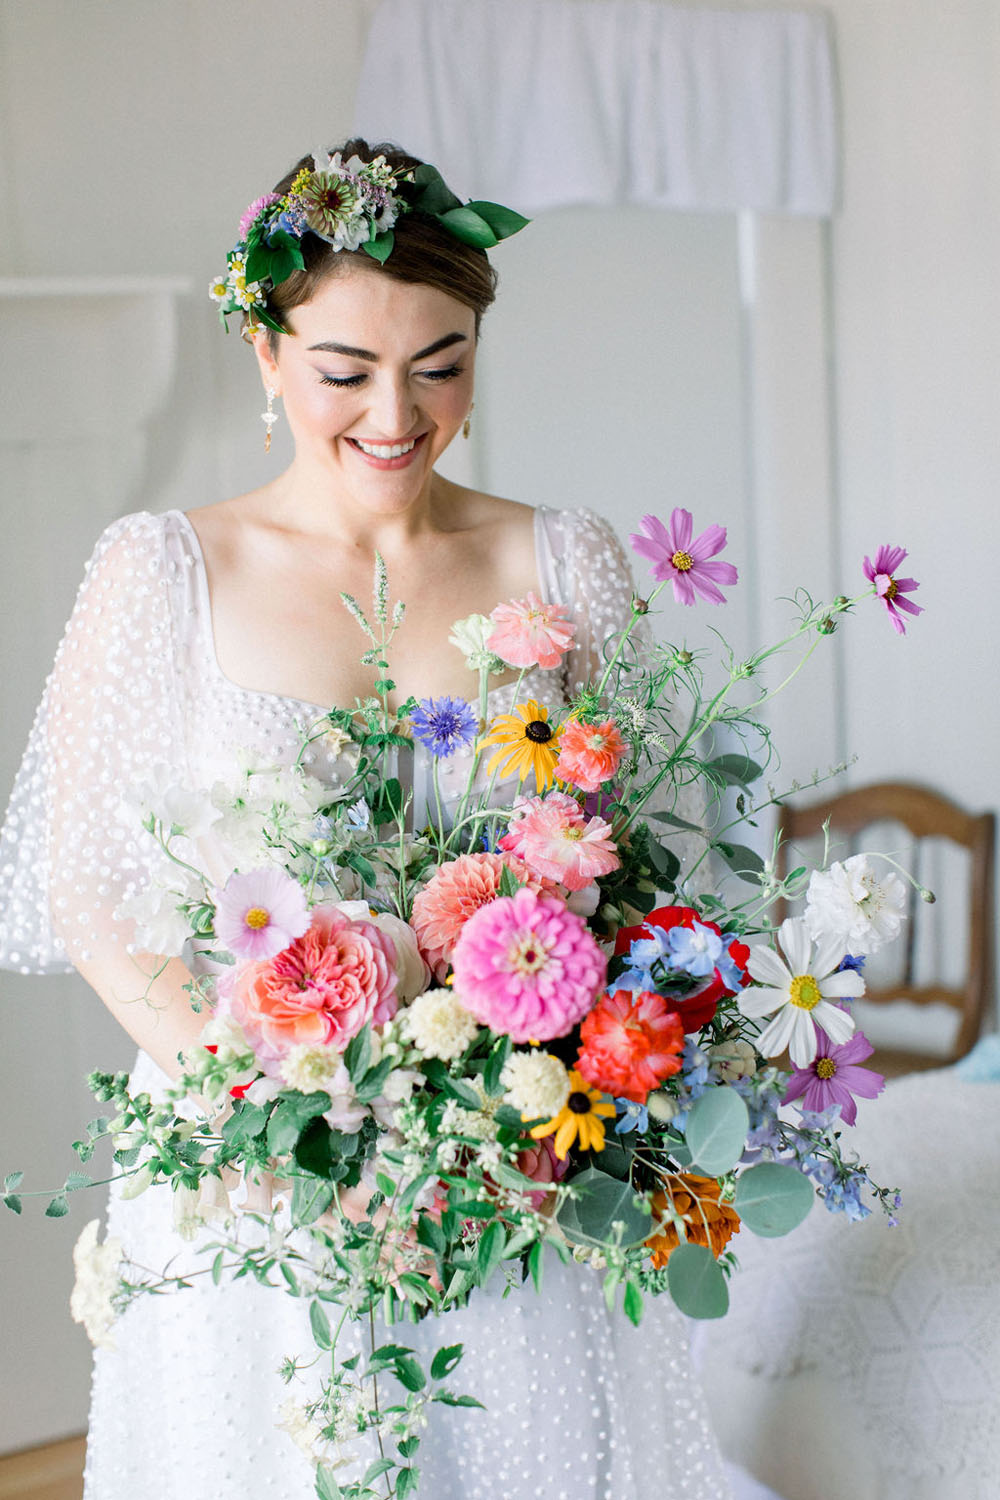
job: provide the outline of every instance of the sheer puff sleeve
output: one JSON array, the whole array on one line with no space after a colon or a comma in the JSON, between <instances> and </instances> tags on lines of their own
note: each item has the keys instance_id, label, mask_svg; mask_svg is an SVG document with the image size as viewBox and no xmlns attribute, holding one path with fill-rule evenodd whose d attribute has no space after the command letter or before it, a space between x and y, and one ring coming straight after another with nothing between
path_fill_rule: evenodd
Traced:
<instances>
[{"instance_id":1,"label":"sheer puff sleeve","mask_svg":"<svg viewBox=\"0 0 1000 1500\"><path fill-rule=\"evenodd\" d=\"M57 973L100 959L110 944L119 953L131 942L131 924L118 913L119 905L151 885L162 859L155 843L123 805L127 789L149 780L157 765L185 766L184 741L177 691L169 580L162 519L144 512L118 519L103 532L90 560L33 725L0 835L0 966L24 973Z\"/></svg>"}]
</instances>

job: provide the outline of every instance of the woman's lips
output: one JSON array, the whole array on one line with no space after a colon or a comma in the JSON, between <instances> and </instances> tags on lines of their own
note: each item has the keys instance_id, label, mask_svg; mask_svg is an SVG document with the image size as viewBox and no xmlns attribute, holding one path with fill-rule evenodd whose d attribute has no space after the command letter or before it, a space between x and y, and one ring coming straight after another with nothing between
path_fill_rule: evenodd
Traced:
<instances>
[{"instance_id":1,"label":"woman's lips","mask_svg":"<svg viewBox=\"0 0 1000 1500\"><path fill-rule=\"evenodd\" d=\"M414 439L409 439L396 443L371 442L354 438L347 438L347 441L364 462L370 466L380 470L396 470L405 468L413 462L428 434L422 433Z\"/></svg>"}]
</instances>

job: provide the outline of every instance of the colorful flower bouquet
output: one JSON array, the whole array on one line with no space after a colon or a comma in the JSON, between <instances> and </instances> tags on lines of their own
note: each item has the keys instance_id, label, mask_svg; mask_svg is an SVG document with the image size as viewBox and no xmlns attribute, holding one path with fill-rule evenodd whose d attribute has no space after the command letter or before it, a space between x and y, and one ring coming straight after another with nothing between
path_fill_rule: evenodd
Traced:
<instances>
[{"instance_id":1,"label":"colorful flower bouquet","mask_svg":"<svg viewBox=\"0 0 1000 1500\"><path fill-rule=\"evenodd\" d=\"M801 643L804 660L863 597L880 597L899 631L914 581L893 579L902 549L880 548L866 595L818 606L806 598L788 639L737 664L710 695L700 655L648 640L644 616L668 580L679 603L721 602L737 571L717 558L726 532L714 526L693 540L690 515L675 510L669 527L650 516L633 542L661 582L650 600L632 599L629 628L605 645L603 672L568 704L528 698L487 723L489 678L517 669L557 669L574 638L565 610L530 597L458 623L450 638L480 677L480 712L460 698L426 699L390 712L390 649L404 606L390 608L385 567L377 560L372 617L345 595L378 676L373 698L309 725L294 768L243 766L236 785L197 794L165 783L141 791L146 829L163 854L164 881L131 903L144 950L187 958L192 1006L207 1013L205 1030L161 1100L131 1091L127 1075L92 1074L91 1088L111 1108L75 1147L85 1163L108 1135L124 1196L170 1188L201 1270L140 1272L90 1223L79 1240L73 1311L100 1343L130 1300L209 1276L217 1282L250 1275L307 1302L312 1336L327 1370L306 1401L286 1402L281 1422L314 1459L320 1497L408 1496L418 1489L420 1430L426 1404L478 1405L448 1385L463 1350L445 1344L426 1366L395 1326L459 1307L494 1278L542 1284L546 1251L602 1274L608 1303L638 1323L646 1297L667 1293L692 1317L723 1315L737 1232L781 1236L801 1222L815 1198L855 1219L898 1203L842 1145L842 1129L882 1086L851 1012L865 957L899 933L905 884L866 855L778 879L774 862L731 840L731 830L779 798L751 795L763 769L747 748L769 743L756 712L770 694L756 683L770 656ZM416 743L430 763L433 794L420 809L397 770ZM203 834L232 854L229 877L213 881L198 859ZM304 752L319 743L338 760L333 786L309 774ZM442 795L438 768L456 756L468 762L462 790ZM777 901L806 895L804 915L772 927L766 915ZM359 1319L370 1333L365 1353L343 1357L343 1329ZM708 855L730 867L723 893L705 890ZM57 1216L89 1178L75 1172L48 1207ZM19 1212L20 1173L9 1175L5 1202ZM697 785L704 817L681 817ZM740 707L733 689L749 682L752 702ZM684 871L672 843L693 852ZM304 1366L289 1350L288 1380Z\"/></svg>"}]
</instances>

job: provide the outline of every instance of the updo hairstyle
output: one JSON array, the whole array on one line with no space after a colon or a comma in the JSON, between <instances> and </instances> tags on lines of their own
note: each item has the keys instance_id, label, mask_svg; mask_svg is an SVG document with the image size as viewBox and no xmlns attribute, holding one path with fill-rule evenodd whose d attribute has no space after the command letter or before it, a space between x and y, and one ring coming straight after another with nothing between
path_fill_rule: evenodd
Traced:
<instances>
[{"instance_id":1,"label":"updo hairstyle","mask_svg":"<svg viewBox=\"0 0 1000 1500\"><path fill-rule=\"evenodd\" d=\"M300 241L305 268L296 270L268 294L267 311L287 328L287 314L295 307L310 300L322 281L361 259L365 266L400 282L427 285L441 291L474 311L477 338L482 316L495 299L497 274L484 251L459 241L430 216L413 210L398 215L394 228L394 246L386 261L381 263L361 251L337 250L313 233L305 233ZM373 145L357 137L338 147L345 162L354 155L366 163L381 155L397 173L421 166L421 161L389 143ZM312 168L313 158L307 154L275 185L274 194L287 194L299 170ZM268 329L268 341L273 355L277 352L279 334Z\"/></svg>"}]
</instances>

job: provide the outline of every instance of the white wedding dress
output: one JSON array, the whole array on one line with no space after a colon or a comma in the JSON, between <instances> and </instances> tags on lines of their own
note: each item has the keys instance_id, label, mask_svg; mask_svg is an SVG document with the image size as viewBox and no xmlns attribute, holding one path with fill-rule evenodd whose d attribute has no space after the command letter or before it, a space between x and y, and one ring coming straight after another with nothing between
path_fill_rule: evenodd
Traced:
<instances>
[{"instance_id":1,"label":"white wedding dress","mask_svg":"<svg viewBox=\"0 0 1000 1500\"><path fill-rule=\"evenodd\" d=\"M181 511L159 516L139 512L113 523L98 542L43 700L0 839L0 964L29 973L65 971L73 958L130 936L115 909L156 875L145 836L122 807L123 792L166 763L193 787L210 787L245 749L266 763L288 763L297 753L303 729L324 712L318 705L238 686L223 675L215 655L205 569L195 532ZM468 1309L393 1335L426 1349L462 1340L467 1351L452 1384L484 1401L486 1412L435 1408L419 1454L424 1500L720 1500L732 1494L688 1360L688 1326L665 1297L649 1305L639 1330L605 1311L600 1274L579 1266L562 1267L554 1256L546 1264L543 1292L477 1295ZM274 1422L286 1391L276 1373L283 1358L312 1350L303 1302L245 1281L218 1289L203 1280L180 1295L140 1298L115 1326L116 1349L97 1351L85 1491L87 1500L237 1500L305 1500L314 1493L311 1466ZM543 595L568 605L581 637L561 672L532 672L521 691L551 702L592 675L598 645L626 619L633 585L622 550L608 525L591 513L538 509L536 523L537 562ZM108 1224L136 1263L159 1270L173 1254L191 1255L172 1229L172 1194L158 1188L129 1203L112 1200ZM155 1092L164 1075L140 1054L133 1085ZM510 708L512 687L491 695L493 712ZM323 777L331 757L318 749L307 764Z\"/></svg>"}]
</instances>

